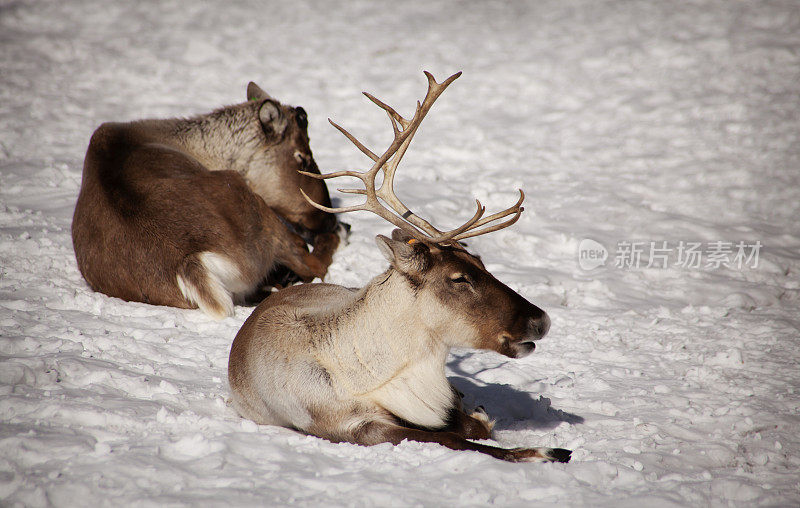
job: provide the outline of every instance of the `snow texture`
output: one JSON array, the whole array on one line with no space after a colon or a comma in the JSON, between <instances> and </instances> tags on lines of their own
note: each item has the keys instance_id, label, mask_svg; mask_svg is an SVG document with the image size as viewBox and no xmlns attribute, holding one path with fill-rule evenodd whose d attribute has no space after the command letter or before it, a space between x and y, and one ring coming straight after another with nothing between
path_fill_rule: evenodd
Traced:
<instances>
[{"instance_id":1,"label":"snow texture","mask_svg":"<svg viewBox=\"0 0 800 508\"><path fill-rule=\"evenodd\" d=\"M636 2L617 0L344 2L0 0L0 503L4 506L175 506L302 505L391 506L566 505L617 506L797 506L800 501L800 123L800 6L795 0ZM368 447L340 444L242 420L227 405L226 365L231 340L252 308L236 307L235 316L216 323L197 311L129 303L90 291L77 270L69 233L87 141L100 122L196 114L245 99L245 85L253 79L278 99L307 108L315 157L323 171L366 167L367 160L325 121L331 116L376 150L392 136L387 118L358 93L367 89L406 114L424 93L423 69L442 79L461 69L465 73L439 99L405 158L398 177L398 192L410 206L443 227L469 218L476 196L492 210L513 204L517 187L527 191L526 212L512 228L469 242L495 275L552 315L552 330L533 355L516 361L488 352L454 350L447 373L471 404L482 404L497 422L496 441L500 446L558 446L575 450L569 464L509 464L479 454L412 442ZM616 267L618 246L636 242L700 243L708 258L711 242L762 242L757 266L682 266L673 250L667 267L648 266ZM362 285L386 266L372 239L392 229L368 213L347 216L353 228L350 244L338 250L327 281L352 286ZM582 270L577 251L583 239L595 240L609 252L604 266ZM354 197L333 193L336 202L350 204Z\"/></svg>"}]
</instances>

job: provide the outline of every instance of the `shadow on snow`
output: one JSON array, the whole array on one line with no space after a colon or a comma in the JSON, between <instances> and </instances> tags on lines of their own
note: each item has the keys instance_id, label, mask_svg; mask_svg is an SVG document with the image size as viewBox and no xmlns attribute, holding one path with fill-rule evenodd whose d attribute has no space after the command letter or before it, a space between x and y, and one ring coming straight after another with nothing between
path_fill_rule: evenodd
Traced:
<instances>
[{"instance_id":1,"label":"shadow on snow","mask_svg":"<svg viewBox=\"0 0 800 508\"><path fill-rule=\"evenodd\" d=\"M573 424L580 424L584 422L584 418L578 415L552 408L550 399L520 390L510 385L493 383L485 384L475 381L461 368L460 363L466 358L455 355L451 359L447 365L453 375L448 377L453 386L464 395L463 401L465 409L469 411L476 406L483 406L490 417L496 421L495 429L501 430L540 429L550 429L556 427L562 422Z\"/></svg>"}]
</instances>

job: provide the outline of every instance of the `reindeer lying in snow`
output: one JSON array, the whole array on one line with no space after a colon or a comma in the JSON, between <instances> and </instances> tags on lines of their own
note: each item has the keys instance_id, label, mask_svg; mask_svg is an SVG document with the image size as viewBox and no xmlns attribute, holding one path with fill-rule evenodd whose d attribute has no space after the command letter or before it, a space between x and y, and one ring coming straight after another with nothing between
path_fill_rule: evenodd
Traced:
<instances>
[{"instance_id":1,"label":"reindeer lying in snow","mask_svg":"<svg viewBox=\"0 0 800 508\"><path fill-rule=\"evenodd\" d=\"M305 110L280 104L251 82L247 91L248 102L220 109L212 113L189 119L145 120L132 123L103 123L93 134L85 159L82 184L73 219L72 234L77 263L85 279L94 290L127 300L202 310L218 319L232 314L234 302L259 290L272 270L285 265L305 281L324 276L339 241L336 216L307 204L300 192L322 203L331 204L325 182L304 175L319 175L309 145ZM316 247L310 254L302 235Z\"/></svg>"},{"instance_id":2,"label":"reindeer lying in snow","mask_svg":"<svg viewBox=\"0 0 800 508\"><path fill-rule=\"evenodd\" d=\"M234 339L229 360L229 381L235 407L242 416L261 424L281 425L338 442L345 441L364 445L409 440L439 443L455 450L474 450L508 461L568 461L572 452L558 448L527 448L505 449L471 442L490 437L492 425L483 411L466 414L455 390L445 377L444 367L449 348L455 346L493 350L515 359L533 352L536 340L548 333L549 316L493 277L478 258L467 253L457 241L512 225L520 216L524 193L513 207L481 219L485 208L479 203L475 215L462 226L443 233L411 212L393 193L393 179L398 164L426 113L440 94L460 73L439 84L426 72L429 83L426 97L409 122L373 96L366 95L389 114L395 133L391 146L378 157L343 129L333 124L375 162L366 173L346 171L324 175L306 175L322 179L338 176L355 176L365 182L365 189L344 189L368 197L363 205L336 209L307 200L319 209L330 212L369 210L397 226L390 239L379 234L376 244L392 266L358 291L327 283L295 286L270 296L257 307ZM375 177L383 169L384 181L376 191ZM479 227L511 215L505 222ZM378 202L378 197L391 206L391 211Z\"/></svg>"}]
</instances>

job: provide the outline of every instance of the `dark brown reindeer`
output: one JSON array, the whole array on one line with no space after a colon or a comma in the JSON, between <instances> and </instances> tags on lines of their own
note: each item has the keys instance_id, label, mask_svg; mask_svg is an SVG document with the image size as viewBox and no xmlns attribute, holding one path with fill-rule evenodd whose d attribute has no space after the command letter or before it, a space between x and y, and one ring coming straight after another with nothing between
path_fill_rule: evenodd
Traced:
<instances>
[{"instance_id":1,"label":"dark brown reindeer","mask_svg":"<svg viewBox=\"0 0 800 508\"><path fill-rule=\"evenodd\" d=\"M395 171L416 130L435 100L460 73L438 84L428 72L428 93L409 122L373 96L366 95L389 114L394 130L394 142L378 157L342 128L334 125L375 162L368 172L345 171L312 177L323 179L346 175L363 180L366 189L348 189L344 192L367 195L365 204L335 209L308 201L328 213L368 209L397 226L390 239L379 234L376 244L392 266L359 290L328 284L310 284L292 287L268 297L256 308L235 337L229 359L229 380L234 408L244 417L261 424L281 425L337 442L343 441L366 445L407 440L439 443L454 450L475 450L507 461L568 461L572 452L558 448L500 448L470 441L489 438L493 425L483 410L469 414L461 407L461 399L446 378L444 368L449 349L454 346L493 350L516 359L533 352L536 340L548 333L549 316L493 277L477 257L470 255L457 241L507 227L520 217L524 195L510 209L482 218L485 208L479 203L475 215L462 226L443 233L413 213L394 195L393 186ZM385 174L381 187L375 190L375 178L380 170Z\"/></svg>"},{"instance_id":2,"label":"dark brown reindeer","mask_svg":"<svg viewBox=\"0 0 800 508\"><path fill-rule=\"evenodd\" d=\"M247 102L188 119L145 120L126 123L104 123L93 134L85 158L82 183L73 218L72 237L79 269L93 290L126 300L202 310L218 319L232 314L234 303L261 289L270 272L279 267L287 267L305 281L324 276L339 241L336 216L309 205L299 191L322 203L331 204L325 183L306 175L319 174L309 146L306 111L279 103L252 82L247 88ZM304 237L316 247L309 253Z\"/></svg>"}]
</instances>

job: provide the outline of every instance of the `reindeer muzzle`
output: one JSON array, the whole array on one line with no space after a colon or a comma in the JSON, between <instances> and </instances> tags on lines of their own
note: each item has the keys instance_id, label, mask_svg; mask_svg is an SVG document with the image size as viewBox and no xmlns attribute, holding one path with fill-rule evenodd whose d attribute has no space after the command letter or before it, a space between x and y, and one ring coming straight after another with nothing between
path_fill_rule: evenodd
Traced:
<instances>
[{"instance_id":1,"label":"reindeer muzzle","mask_svg":"<svg viewBox=\"0 0 800 508\"><path fill-rule=\"evenodd\" d=\"M525 332L520 337L514 338L507 336L506 339L510 350L512 354L508 355L516 358L522 358L532 353L536 347L535 341L542 339L546 334L550 327L550 319L548 315L542 311L540 317L532 317L527 320Z\"/></svg>"}]
</instances>

